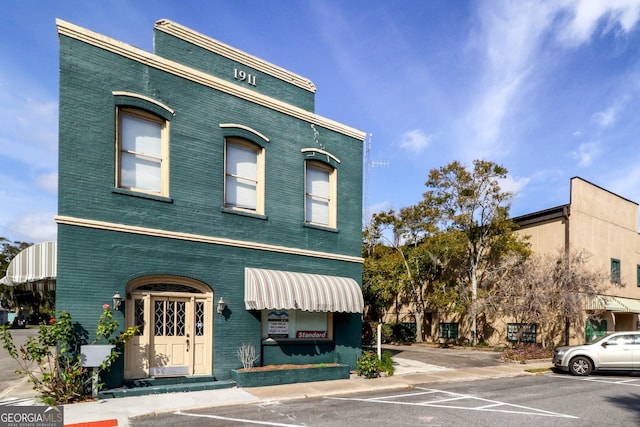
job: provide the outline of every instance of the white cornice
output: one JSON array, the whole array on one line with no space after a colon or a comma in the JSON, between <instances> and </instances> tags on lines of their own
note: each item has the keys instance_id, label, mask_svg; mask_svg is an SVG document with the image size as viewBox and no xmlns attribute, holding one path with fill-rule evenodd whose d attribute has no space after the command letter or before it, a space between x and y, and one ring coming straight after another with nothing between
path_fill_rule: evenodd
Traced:
<instances>
[{"instance_id":1,"label":"white cornice","mask_svg":"<svg viewBox=\"0 0 640 427\"><path fill-rule=\"evenodd\" d=\"M194 234L115 223L78 218L67 216L56 216L55 220L59 224L84 227L88 228L136 234L180 240L190 241L242 248L289 254L357 263L363 263L363 258L359 257L294 248L267 244Z\"/></svg>"},{"instance_id":2,"label":"white cornice","mask_svg":"<svg viewBox=\"0 0 640 427\"><path fill-rule=\"evenodd\" d=\"M366 134L358 130L273 98L266 96L200 71L166 59L132 46L59 19L56 22L59 35L63 35L97 47L113 53L174 75L268 108L293 117L337 132L364 142Z\"/></svg>"},{"instance_id":3,"label":"white cornice","mask_svg":"<svg viewBox=\"0 0 640 427\"><path fill-rule=\"evenodd\" d=\"M233 47L167 19L163 19L156 22L155 27L156 29L164 32L235 61L277 78L287 83L295 85L301 88L314 93L316 92L316 87L310 80Z\"/></svg>"}]
</instances>

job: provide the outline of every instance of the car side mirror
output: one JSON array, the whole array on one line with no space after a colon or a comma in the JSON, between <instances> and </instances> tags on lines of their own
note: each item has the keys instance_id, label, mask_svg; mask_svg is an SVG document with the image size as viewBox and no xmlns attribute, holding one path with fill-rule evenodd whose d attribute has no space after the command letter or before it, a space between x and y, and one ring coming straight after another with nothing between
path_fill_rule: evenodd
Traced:
<instances>
[{"instance_id":1,"label":"car side mirror","mask_svg":"<svg viewBox=\"0 0 640 427\"><path fill-rule=\"evenodd\" d=\"M609 343L605 341L606 342L604 342L600 345L604 348L607 348L609 344Z\"/></svg>"}]
</instances>

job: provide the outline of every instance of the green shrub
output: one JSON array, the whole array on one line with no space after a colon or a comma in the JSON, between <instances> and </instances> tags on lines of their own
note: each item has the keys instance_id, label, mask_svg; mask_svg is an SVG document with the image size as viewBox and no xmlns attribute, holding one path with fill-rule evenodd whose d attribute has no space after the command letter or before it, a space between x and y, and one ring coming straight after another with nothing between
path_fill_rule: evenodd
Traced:
<instances>
[{"instance_id":1,"label":"green shrub","mask_svg":"<svg viewBox=\"0 0 640 427\"><path fill-rule=\"evenodd\" d=\"M386 373L388 377L394 374L394 370L392 356L391 352L387 351L383 351L382 353L382 357L380 361L380 365L381 371Z\"/></svg>"},{"instance_id":2,"label":"green shrub","mask_svg":"<svg viewBox=\"0 0 640 427\"><path fill-rule=\"evenodd\" d=\"M29 379L42 402L48 405L66 404L87 399L91 394L91 373L82 365L79 350L81 340L68 312L59 312L59 319L52 319L49 326L40 324L37 336L29 336L24 345L17 348L7 326L0 327L0 341L7 352L18 364L20 368L15 372ZM131 327L114 337L118 325L108 305L105 305L96 330L96 339L116 345L109 356L102 363L101 370L107 370L123 351L124 343L136 334L137 328ZM98 387L103 385L99 382Z\"/></svg>"},{"instance_id":3,"label":"green shrub","mask_svg":"<svg viewBox=\"0 0 640 427\"><path fill-rule=\"evenodd\" d=\"M394 372L393 362L391 353L387 351L382 353L382 359L378 358L377 353L370 351L368 351L363 353L361 358L357 361L356 371L359 376L363 376L369 379L379 377L382 372L386 373L388 376L392 376Z\"/></svg>"},{"instance_id":4,"label":"green shrub","mask_svg":"<svg viewBox=\"0 0 640 427\"><path fill-rule=\"evenodd\" d=\"M411 343L415 342L416 337L415 334L415 330L407 323L389 323L387 324L383 324L382 331L382 337L385 342L391 342L400 344Z\"/></svg>"},{"instance_id":5,"label":"green shrub","mask_svg":"<svg viewBox=\"0 0 640 427\"><path fill-rule=\"evenodd\" d=\"M357 362L356 369L357 374L364 377L369 379L373 378L378 377L381 371L380 360L377 356L377 354L371 351L363 353L361 357Z\"/></svg>"}]
</instances>

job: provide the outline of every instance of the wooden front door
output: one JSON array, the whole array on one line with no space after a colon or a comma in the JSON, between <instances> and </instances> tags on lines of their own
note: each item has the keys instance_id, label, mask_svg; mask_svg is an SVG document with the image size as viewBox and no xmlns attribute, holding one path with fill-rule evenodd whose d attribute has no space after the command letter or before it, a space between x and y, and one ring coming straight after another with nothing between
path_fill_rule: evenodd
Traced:
<instances>
[{"instance_id":1,"label":"wooden front door","mask_svg":"<svg viewBox=\"0 0 640 427\"><path fill-rule=\"evenodd\" d=\"M152 315L151 322L152 335L150 339L150 351L153 357L150 361L150 376L169 375L193 375L192 341L194 334L193 305L189 299L173 297L151 296Z\"/></svg>"}]
</instances>

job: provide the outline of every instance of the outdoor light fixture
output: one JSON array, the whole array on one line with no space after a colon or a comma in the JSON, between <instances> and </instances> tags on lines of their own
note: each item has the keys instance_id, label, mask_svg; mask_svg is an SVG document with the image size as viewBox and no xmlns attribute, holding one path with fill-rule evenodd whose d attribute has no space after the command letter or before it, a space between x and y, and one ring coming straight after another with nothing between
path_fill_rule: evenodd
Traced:
<instances>
[{"instance_id":1,"label":"outdoor light fixture","mask_svg":"<svg viewBox=\"0 0 640 427\"><path fill-rule=\"evenodd\" d=\"M113 296L112 298L113 302L113 309L115 310L119 310L120 307L122 302L122 296L118 293L120 292L116 292Z\"/></svg>"},{"instance_id":2,"label":"outdoor light fixture","mask_svg":"<svg viewBox=\"0 0 640 427\"><path fill-rule=\"evenodd\" d=\"M217 312L218 314L222 314L224 311L226 307L226 303L224 302L222 297L221 297L218 302L217 307Z\"/></svg>"}]
</instances>

